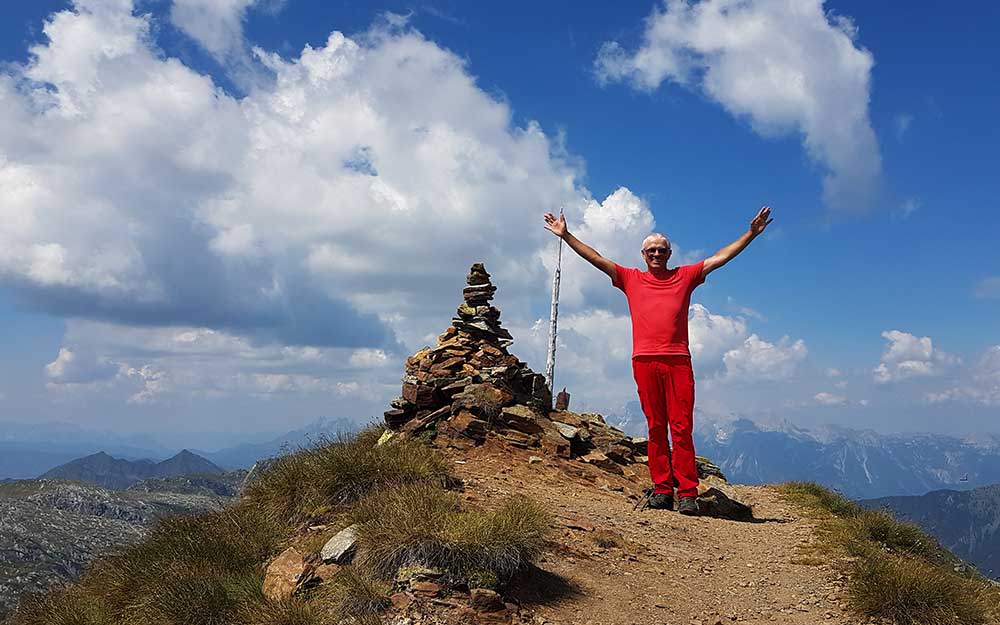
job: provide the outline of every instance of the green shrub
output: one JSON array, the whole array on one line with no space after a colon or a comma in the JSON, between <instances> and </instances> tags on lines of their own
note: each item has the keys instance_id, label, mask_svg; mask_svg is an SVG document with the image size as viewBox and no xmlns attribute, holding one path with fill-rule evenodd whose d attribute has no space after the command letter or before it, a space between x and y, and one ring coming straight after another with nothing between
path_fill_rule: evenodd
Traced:
<instances>
[{"instance_id":1,"label":"green shrub","mask_svg":"<svg viewBox=\"0 0 1000 625\"><path fill-rule=\"evenodd\" d=\"M416 484L376 493L358 503L353 515L355 521L361 523L359 560L383 578L393 575L400 566L417 563L439 569L460 580L466 580L470 574L506 580L540 553L549 527L548 515L536 504L527 499L510 499L492 512L463 511L457 494L427 484Z\"/></svg>"},{"instance_id":2,"label":"green shrub","mask_svg":"<svg viewBox=\"0 0 1000 625\"><path fill-rule=\"evenodd\" d=\"M272 511L285 520L297 521L314 517L330 507L354 502L375 489L423 481L443 483L450 479L445 462L435 451L416 439L391 440L384 445L375 445L384 430L371 428L351 437L344 437L334 441L324 440L280 458L248 488L245 497Z\"/></svg>"}]
</instances>

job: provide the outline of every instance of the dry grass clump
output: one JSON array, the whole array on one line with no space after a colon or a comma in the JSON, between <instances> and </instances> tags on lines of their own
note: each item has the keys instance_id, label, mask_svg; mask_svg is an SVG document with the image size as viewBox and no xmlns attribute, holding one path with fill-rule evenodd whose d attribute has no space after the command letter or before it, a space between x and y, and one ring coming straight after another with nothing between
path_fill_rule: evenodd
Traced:
<instances>
[{"instance_id":1,"label":"dry grass clump","mask_svg":"<svg viewBox=\"0 0 1000 625\"><path fill-rule=\"evenodd\" d=\"M877 558L859 558L851 569L851 584L848 590L849 601L855 609L866 615L908 625L949 625L956 624L968 625L986 623L996 606L996 591L989 588L985 582L964 579L947 570L931 566L919 558L888 554Z\"/></svg>"},{"instance_id":2,"label":"dry grass clump","mask_svg":"<svg viewBox=\"0 0 1000 625\"><path fill-rule=\"evenodd\" d=\"M323 440L279 459L255 482L248 487L245 497L268 508L285 520L296 521L312 517L332 507L352 503L375 489L419 482L445 483L449 478L446 465L439 455L432 453L422 442L412 439L394 440L382 445L375 445L384 430L380 428L370 428L352 437L342 437L336 440Z\"/></svg>"},{"instance_id":3,"label":"dry grass clump","mask_svg":"<svg viewBox=\"0 0 1000 625\"><path fill-rule=\"evenodd\" d=\"M549 525L548 515L533 501L517 498L509 499L496 509L488 512L467 511L462 508L457 494L425 484L415 484L402 488L378 492L360 502L352 515L361 525L359 560L381 576L391 576L401 565L420 564L442 570L456 580L467 581L470 575L502 583L540 554Z\"/></svg>"},{"instance_id":4,"label":"dry grass clump","mask_svg":"<svg viewBox=\"0 0 1000 625\"><path fill-rule=\"evenodd\" d=\"M846 535L844 539L845 544L864 545L874 543L892 552L920 557L933 561L944 561L942 550L938 542L915 524L897 520L887 510L860 510L856 515L846 518Z\"/></svg>"},{"instance_id":5,"label":"dry grass clump","mask_svg":"<svg viewBox=\"0 0 1000 625\"><path fill-rule=\"evenodd\" d=\"M829 514L841 517L853 516L861 510L860 506L839 494L818 484L812 482L792 481L778 485L778 489L787 499L804 506L807 510Z\"/></svg>"},{"instance_id":6,"label":"dry grass clump","mask_svg":"<svg viewBox=\"0 0 1000 625\"><path fill-rule=\"evenodd\" d=\"M11 625L34 624L57 625L112 625L114 622L101 604L95 602L78 586L69 586L46 594L30 597L22 601L19 609L8 621Z\"/></svg>"},{"instance_id":7,"label":"dry grass clump","mask_svg":"<svg viewBox=\"0 0 1000 625\"><path fill-rule=\"evenodd\" d=\"M392 591L392 585L372 575L363 568L351 567L338 572L331 585L322 588L319 594L320 602L325 605L334 622L339 622L343 619L363 625L380 623L379 614L387 609L391 604L389 597Z\"/></svg>"},{"instance_id":8,"label":"dry grass clump","mask_svg":"<svg viewBox=\"0 0 1000 625\"><path fill-rule=\"evenodd\" d=\"M165 519L156 525L145 540L102 562L75 584L62 591L31 601L12 618L12 625L98 625L111 624L174 625L213 625L227 623L240 605L261 595L262 576L259 564L270 557L287 534L287 529L260 509L248 506L237 506L224 511L197 516L178 516Z\"/></svg>"},{"instance_id":9,"label":"dry grass clump","mask_svg":"<svg viewBox=\"0 0 1000 625\"><path fill-rule=\"evenodd\" d=\"M237 612L231 625L320 625L328 622L311 603L301 598L294 597L286 600L276 601L263 599L243 604Z\"/></svg>"},{"instance_id":10,"label":"dry grass clump","mask_svg":"<svg viewBox=\"0 0 1000 625\"><path fill-rule=\"evenodd\" d=\"M904 625L977 625L995 620L1000 614L1000 590L978 575L962 575L951 568L960 561L948 552L931 536L912 523L901 522L884 510L866 510L842 496L814 483L790 482L777 487L787 499L799 504L823 519L818 532L826 549L834 549L852 557L840 560L849 580L847 591L851 607L864 617L885 619Z\"/></svg>"}]
</instances>

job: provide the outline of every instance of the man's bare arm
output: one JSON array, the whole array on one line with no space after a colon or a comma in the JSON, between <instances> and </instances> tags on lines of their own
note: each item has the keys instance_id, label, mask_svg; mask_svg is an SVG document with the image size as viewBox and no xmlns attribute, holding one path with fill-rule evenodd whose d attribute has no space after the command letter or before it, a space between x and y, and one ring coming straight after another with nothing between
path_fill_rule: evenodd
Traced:
<instances>
[{"instance_id":1,"label":"man's bare arm","mask_svg":"<svg viewBox=\"0 0 1000 625\"><path fill-rule=\"evenodd\" d=\"M748 230L736 240L718 251L713 255L705 259L702 272L703 278L716 269L724 265L746 248L753 239L763 232L767 225L771 223L769 206L764 206L753 219Z\"/></svg>"},{"instance_id":2,"label":"man's bare arm","mask_svg":"<svg viewBox=\"0 0 1000 625\"><path fill-rule=\"evenodd\" d=\"M544 217L546 223L544 227L561 238L580 256L609 276L614 283L617 277L616 266L614 262L601 256L598 252L578 239L568 231L563 215L557 217L551 213L547 213Z\"/></svg>"}]
</instances>

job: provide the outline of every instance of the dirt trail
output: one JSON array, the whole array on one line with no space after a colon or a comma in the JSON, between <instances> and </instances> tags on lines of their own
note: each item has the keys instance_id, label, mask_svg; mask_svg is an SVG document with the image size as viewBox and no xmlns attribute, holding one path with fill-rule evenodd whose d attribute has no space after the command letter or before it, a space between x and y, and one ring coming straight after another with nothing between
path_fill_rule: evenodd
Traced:
<instances>
[{"instance_id":1,"label":"dirt trail","mask_svg":"<svg viewBox=\"0 0 1000 625\"><path fill-rule=\"evenodd\" d=\"M521 603L523 620L539 624L622 625L668 624L673 625L712 625L734 623L843 624L859 622L842 608L844 580L828 565L803 564L800 548L814 540L814 524L769 487L734 486L741 500L753 506L758 522L750 523L703 517L687 517L661 510L633 511L634 499L629 498L649 482L644 475L616 476L578 462L547 458L530 460L529 453L488 445L453 456L457 473L466 481L468 500L489 504L508 495L523 493L545 504L556 517L553 546L540 563L538 579L523 583L516 597Z\"/></svg>"}]
</instances>

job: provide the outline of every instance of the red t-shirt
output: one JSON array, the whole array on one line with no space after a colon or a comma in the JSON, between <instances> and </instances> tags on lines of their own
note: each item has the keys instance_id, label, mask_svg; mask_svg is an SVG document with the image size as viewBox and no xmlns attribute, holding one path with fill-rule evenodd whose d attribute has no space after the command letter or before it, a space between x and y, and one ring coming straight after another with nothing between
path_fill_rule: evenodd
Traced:
<instances>
[{"instance_id":1,"label":"red t-shirt","mask_svg":"<svg viewBox=\"0 0 1000 625\"><path fill-rule=\"evenodd\" d=\"M624 292L627 298L631 315L633 342L633 357L647 355L690 355L688 344L688 312L691 294L696 287L705 281L702 275L703 265L703 261L667 270L665 277L659 278L648 272L616 265L616 279L613 284Z\"/></svg>"}]
</instances>

